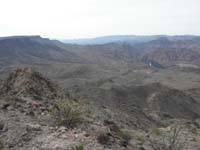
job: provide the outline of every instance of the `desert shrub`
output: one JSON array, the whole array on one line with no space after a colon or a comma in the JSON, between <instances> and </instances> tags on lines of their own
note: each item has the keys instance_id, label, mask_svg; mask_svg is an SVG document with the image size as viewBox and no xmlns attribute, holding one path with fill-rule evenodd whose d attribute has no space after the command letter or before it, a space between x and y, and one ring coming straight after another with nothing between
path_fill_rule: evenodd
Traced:
<instances>
[{"instance_id":1,"label":"desert shrub","mask_svg":"<svg viewBox=\"0 0 200 150\"><path fill-rule=\"evenodd\" d=\"M71 149L74 150L84 150L84 146L82 144L80 145L75 146Z\"/></svg>"},{"instance_id":2,"label":"desert shrub","mask_svg":"<svg viewBox=\"0 0 200 150\"><path fill-rule=\"evenodd\" d=\"M166 133L162 132L158 135L154 136L150 136L149 141L151 146L153 150L179 150L183 149L185 142L186 141L182 141L181 143L180 138L181 128L177 126L173 127L169 133Z\"/></svg>"},{"instance_id":3,"label":"desert shrub","mask_svg":"<svg viewBox=\"0 0 200 150\"><path fill-rule=\"evenodd\" d=\"M60 100L62 101L58 101L52 109L51 113L53 118L53 119L57 125L61 126L65 126L69 128L73 128L74 127L79 123L81 122L83 118L84 110L83 106L81 106L78 102L66 100Z\"/></svg>"},{"instance_id":4,"label":"desert shrub","mask_svg":"<svg viewBox=\"0 0 200 150\"><path fill-rule=\"evenodd\" d=\"M125 147L127 147L127 146L129 143L131 139L131 138L130 134L126 133L123 132L122 137L121 135L122 138L121 145Z\"/></svg>"},{"instance_id":5,"label":"desert shrub","mask_svg":"<svg viewBox=\"0 0 200 150\"><path fill-rule=\"evenodd\" d=\"M127 132L123 132L120 128L114 121L108 120L104 120L104 126L105 124L108 128L109 126L109 129L111 136L115 138L117 137L119 139L120 143L120 145L126 147L129 143L129 142L131 139L131 137L129 133Z\"/></svg>"},{"instance_id":6,"label":"desert shrub","mask_svg":"<svg viewBox=\"0 0 200 150\"><path fill-rule=\"evenodd\" d=\"M152 132L154 132L152 133L158 136L161 135L161 132L159 128L153 128Z\"/></svg>"},{"instance_id":7,"label":"desert shrub","mask_svg":"<svg viewBox=\"0 0 200 150\"><path fill-rule=\"evenodd\" d=\"M196 128L195 127L191 129L192 134L197 135L198 133Z\"/></svg>"},{"instance_id":8,"label":"desert shrub","mask_svg":"<svg viewBox=\"0 0 200 150\"><path fill-rule=\"evenodd\" d=\"M4 141L0 139L0 150L3 150L4 148Z\"/></svg>"},{"instance_id":9,"label":"desert shrub","mask_svg":"<svg viewBox=\"0 0 200 150\"><path fill-rule=\"evenodd\" d=\"M109 145L110 138L111 138L109 133L100 133L97 138L97 140L100 144L105 145Z\"/></svg>"},{"instance_id":10,"label":"desert shrub","mask_svg":"<svg viewBox=\"0 0 200 150\"><path fill-rule=\"evenodd\" d=\"M132 137L128 135L130 134L125 134L125 133L121 135L120 136L115 134L111 132L101 132L97 137L97 139L98 143L99 143L105 146L110 146L114 143L112 142L117 143L124 147L128 147L126 146L128 145L131 138Z\"/></svg>"},{"instance_id":11,"label":"desert shrub","mask_svg":"<svg viewBox=\"0 0 200 150\"><path fill-rule=\"evenodd\" d=\"M136 136L136 140L140 142L142 144L144 144L145 140L144 136L140 135L141 136Z\"/></svg>"}]
</instances>

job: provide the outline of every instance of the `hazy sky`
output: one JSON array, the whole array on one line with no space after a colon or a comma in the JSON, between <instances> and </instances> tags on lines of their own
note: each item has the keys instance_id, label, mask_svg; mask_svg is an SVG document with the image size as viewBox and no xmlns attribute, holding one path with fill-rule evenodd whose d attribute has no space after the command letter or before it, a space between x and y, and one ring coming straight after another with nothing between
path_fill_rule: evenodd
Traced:
<instances>
[{"instance_id":1,"label":"hazy sky","mask_svg":"<svg viewBox=\"0 0 200 150\"><path fill-rule=\"evenodd\" d=\"M21 35L41 35L45 37L56 38L74 38L93 37L107 35L135 34L139 35L160 34L196 34L200 35L200 0L0 0L0 36Z\"/></svg>"}]
</instances>

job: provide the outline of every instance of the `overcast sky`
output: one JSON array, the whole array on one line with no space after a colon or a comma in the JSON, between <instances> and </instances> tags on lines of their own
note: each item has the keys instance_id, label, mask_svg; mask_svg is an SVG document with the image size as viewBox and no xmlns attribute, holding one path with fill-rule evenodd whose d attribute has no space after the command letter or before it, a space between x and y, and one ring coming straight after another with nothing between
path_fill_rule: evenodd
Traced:
<instances>
[{"instance_id":1,"label":"overcast sky","mask_svg":"<svg viewBox=\"0 0 200 150\"><path fill-rule=\"evenodd\" d=\"M44 37L57 38L76 38L93 37L107 35L117 35L130 34L141 35L164 34L193 34L200 35L200 0L0 0L0 36L23 35L40 35Z\"/></svg>"}]
</instances>

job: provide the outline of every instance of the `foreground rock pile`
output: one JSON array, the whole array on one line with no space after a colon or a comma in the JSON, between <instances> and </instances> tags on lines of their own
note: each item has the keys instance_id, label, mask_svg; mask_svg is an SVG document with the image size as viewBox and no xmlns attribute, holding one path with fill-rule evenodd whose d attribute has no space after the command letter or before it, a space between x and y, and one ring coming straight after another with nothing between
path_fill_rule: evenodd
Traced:
<instances>
[{"instance_id":1,"label":"foreground rock pile","mask_svg":"<svg viewBox=\"0 0 200 150\"><path fill-rule=\"evenodd\" d=\"M46 78L43 76L38 72L36 72L30 68L26 68L22 69L18 69L16 70L12 73L9 76L5 81L2 81L1 89L0 93L3 95L7 95L24 96L28 97L29 96L33 97L33 96L37 97L54 98L57 96L57 86L51 82Z\"/></svg>"}]
</instances>

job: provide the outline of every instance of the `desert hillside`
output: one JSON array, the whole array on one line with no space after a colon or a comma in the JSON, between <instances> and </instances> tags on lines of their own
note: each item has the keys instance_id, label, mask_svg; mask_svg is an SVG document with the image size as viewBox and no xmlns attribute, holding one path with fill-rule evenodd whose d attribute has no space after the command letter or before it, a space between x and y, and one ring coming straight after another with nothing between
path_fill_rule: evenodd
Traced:
<instances>
[{"instance_id":1,"label":"desert hillside","mask_svg":"<svg viewBox=\"0 0 200 150\"><path fill-rule=\"evenodd\" d=\"M143 149L148 150L157 150L161 149L166 150L171 146L175 150L178 148L196 150L200 149L200 102L199 69L200 53L200 41L198 37L175 39L164 37L139 42L127 41L121 41L109 43L88 45L66 44L55 40L45 39L39 36L19 36L0 38L0 129L0 149L17 150L83 150L139 150ZM171 143L172 140L177 144Z\"/></svg>"}]
</instances>

